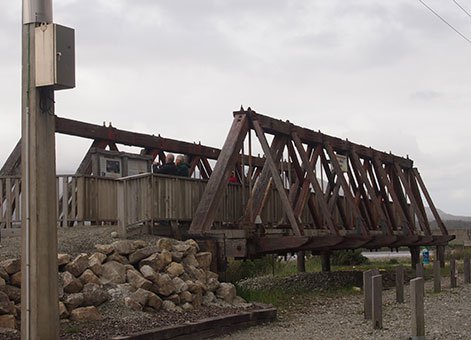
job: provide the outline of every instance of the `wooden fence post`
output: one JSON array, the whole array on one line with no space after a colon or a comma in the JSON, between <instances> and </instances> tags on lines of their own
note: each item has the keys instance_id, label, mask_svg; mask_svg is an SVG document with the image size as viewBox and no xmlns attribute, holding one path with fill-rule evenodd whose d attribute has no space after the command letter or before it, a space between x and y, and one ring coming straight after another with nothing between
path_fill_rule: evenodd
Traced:
<instances>
[{"instance_id":1,"label":"wooden fence post","mask_svg":"<svg viewBox=\"0 0 471 340\"><path fill-rule=\"evenodd\" d=\"M424 269L423 264L419 262L420 263L416 263L416 269L415 267L416 273L416 277L423 277L425 279L424 273Z\"/></svg>"},{"instance_id":2,"label":"wooden fence post","mask_svg":"<svg viewBox=\"0 0 471 340\"><path fill-rule=\"evenodd\" d=\"M441 290L441 269L440 262L439 260L435 260L433 264L434 278L434 293L439 293Z\"/></svg>"},{"instance_id":3,"label":"wooden fence post","mask_svg":"<svg viewBox=\"0 0 471 340\"><path fill-rule=\"evenodd\" d=\"M363 272L363 282L364 304L364 317L367 321L372 319L372 278L373 274L372 270L368 270Z\"/></svg>"},{"instance_id":4,"label":"wooden fence post","mask_svg":"<svg viewBox=\"0 0 471 340\"><path fill-rule=\"evenodd\" d=\"M396 266L396 302L401 303L405 302L404 301L404 269L402 266L398 266L397 268Z\"/></svg>"},{"instance_id":5,"label":"wooden fence post","mask_svg":"<svg viewBox=\"0 0 471 340\"><path fill-rule=\"evenodd\" d=\"M465 256L464 259L464 283L467 284L471 283L471 267L470 258L469 256Z\"/></svg>"},{"instance_id":6,"label":"wooden fence post","mask_svg":"<svg viewBox=\"0 0 471 340\"><path fill-rule=\"evenodd\" d=\"M126 181L120 179L117 183L117 202L118 224L118 234L120 238L127 238L127 220L126 197Z\"/></svg>"},{"instance_id":7,"label":"wooden fence post","mask_svg":"<svg viewBox=\"0 0 471 340\"><path fill-rule=\"evenodd\" d=\"M376 275L372 277L372 317L373 329L380 329L383 327L382 308L382 275Z\"/></svg>"},{"instance_id":8,"label":"wooden fence post","mask_svg":"<svg viewBox=\"0 0 471 340\"><path fill-rule=\"evenodd\" d=\"M451 288L455 288L457 287L456 268L456 262L455 258L451 258L450 261L450 286Z\"/></svg>"},{"instance_id":9,"label":"wooden fence post","mask_svg":"<svg viewBox=\"0 0 471 340\"><path fill-rule=\"evenodd\" d=\"M410 281L410 289L411 317L412 315L411 324L411 331L412 339L418 340L425 339L425 328L424 305L424 279L421 277L414 279Z\"/></svg>"},{"instance_id":10,"label":"wooden fence post","mask_svg":"<svg viewBox=\"0 0 471 340\"><path fill-rule=\"evenodd\" d=\"M299 273L306 272L305 261L305 253L304 251L301 251L297 252L297 272Z\"/></svg>"}]
</instances>

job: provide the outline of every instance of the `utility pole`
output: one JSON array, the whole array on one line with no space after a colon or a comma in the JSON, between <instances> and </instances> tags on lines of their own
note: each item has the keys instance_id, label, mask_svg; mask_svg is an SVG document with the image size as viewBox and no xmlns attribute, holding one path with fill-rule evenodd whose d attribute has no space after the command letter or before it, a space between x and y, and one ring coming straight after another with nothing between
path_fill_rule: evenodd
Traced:
<instances>
[{"instance_id":1,"label":"utility pole","mask_svg":"<svg viewBox=\"0 0 471 340\"><path fill-rule=\"evenodd\" d=\"M56 186L54 92L53 86L36 87L35 27L53 22L52 11L52 0L23 0L22 51L22 205L22 260L21 315L21 339L59 339L58 284L57 247Z\"/></svg>"}]
</instances>

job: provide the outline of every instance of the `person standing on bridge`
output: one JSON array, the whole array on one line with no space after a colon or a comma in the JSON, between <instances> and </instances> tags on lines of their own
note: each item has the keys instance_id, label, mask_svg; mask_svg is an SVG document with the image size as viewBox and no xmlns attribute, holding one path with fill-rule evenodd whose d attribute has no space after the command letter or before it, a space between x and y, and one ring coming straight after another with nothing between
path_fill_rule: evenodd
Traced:
<instances>
[{"instance_id":1,"label":"person standing on bridge","mask_svg":"<svg viewBox=\"0 0 471 340\"><path fill-rule=\"evenodd\" d=\"M189 177L189 167L187 163L185 161L185 156L183 155L177 155L175 163L176 164L177 172L177 176L185 177Z\"/></svg>"},{"instance_id":2,"label":"person standing on bridge","mask_svg":"<svg viewBox=\"0 0 471 340\"><path fill-rule=\"evenodd\" d=\"M165 160L165 164L159 167L157 167L157 163L153 165L153 173L169 175L177 175L177 168L174 162L174 155L171 153L167 153Z\"/></svg>"}]
</instances>

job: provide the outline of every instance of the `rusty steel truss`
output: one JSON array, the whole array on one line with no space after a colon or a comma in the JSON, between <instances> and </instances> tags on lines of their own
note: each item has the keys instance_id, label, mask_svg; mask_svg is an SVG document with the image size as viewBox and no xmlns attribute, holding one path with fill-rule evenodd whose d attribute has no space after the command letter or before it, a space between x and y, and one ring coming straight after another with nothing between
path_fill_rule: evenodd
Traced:
<instances>
[{"instance_id":1,"label":"rusty steel truss","mask_svg":"<svg viewBox=\"0 0 471 340\"><path fill-rule=\"evenodd\" d=\"M248 110L234 111L234 119L226 140L192 221L189 231L190 235L202 237L223 233L225 238L233 238L226 248L235 248L227 253L242 257L259 255L265 253L278 253L309 250L318 253L338 249L365 248L375 249L383 247L397 248L401 246L444 245L455 237L449 235L434 205L417 168L413 168L413 161L304 128ZM244 172L244 178L250 189L246 199L244 212L237 224L223 230L213 224L230 172L237 167L247 137L251 144L251 131L254 131L264 154L262 172L254 173L250 166ZM267 226L261 217L269 196L278 194L285 218L276 225ZM424 200L430 208L440 228L432 232L426 214ZM283 166L283 156L286 152L289 156L289 167ZM319 175L325 176L327 183L325 189ZM288 186L285 179L288 172L292 173ZM309 219L302 216L306 207L309 212Z\"/></svg>"}]
</instances>

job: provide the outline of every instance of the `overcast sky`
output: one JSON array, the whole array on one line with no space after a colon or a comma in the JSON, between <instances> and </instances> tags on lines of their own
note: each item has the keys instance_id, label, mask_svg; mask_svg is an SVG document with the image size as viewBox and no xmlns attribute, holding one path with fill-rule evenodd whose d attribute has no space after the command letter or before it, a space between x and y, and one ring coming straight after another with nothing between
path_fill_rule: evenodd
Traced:
<instances>
[{"instance_id":1,"label":"overcast sky","mask_svg":"<svg viewBox=\"0 0 471 340\"><path fill-rule=\"evenodd\" d=\"M471 215L471 182L468 175L471 171L471 143L469 110L471 99L471 45L429 12L418 0L331 0L327 1L251 0L167 0L55 0L54 5L54 22L76 29L76 89L56 92L56 113L61 116L99 124L110 121L119 128L221 147L232 120L232 112L242 104L262 113L336 136L404 156L408 153L419 169L437 206L452 214ZM0 85L2 122L0 126L0 165L4 162L20 137L21 1L3 1L0 13ZM57 163L59 172L74 172L92 141L57 135ZM471 19L451 1L423 0L464 34L471 39ZM471 10L471 0L459 0L465 9Z\"/></svg>"}]
</instances>

